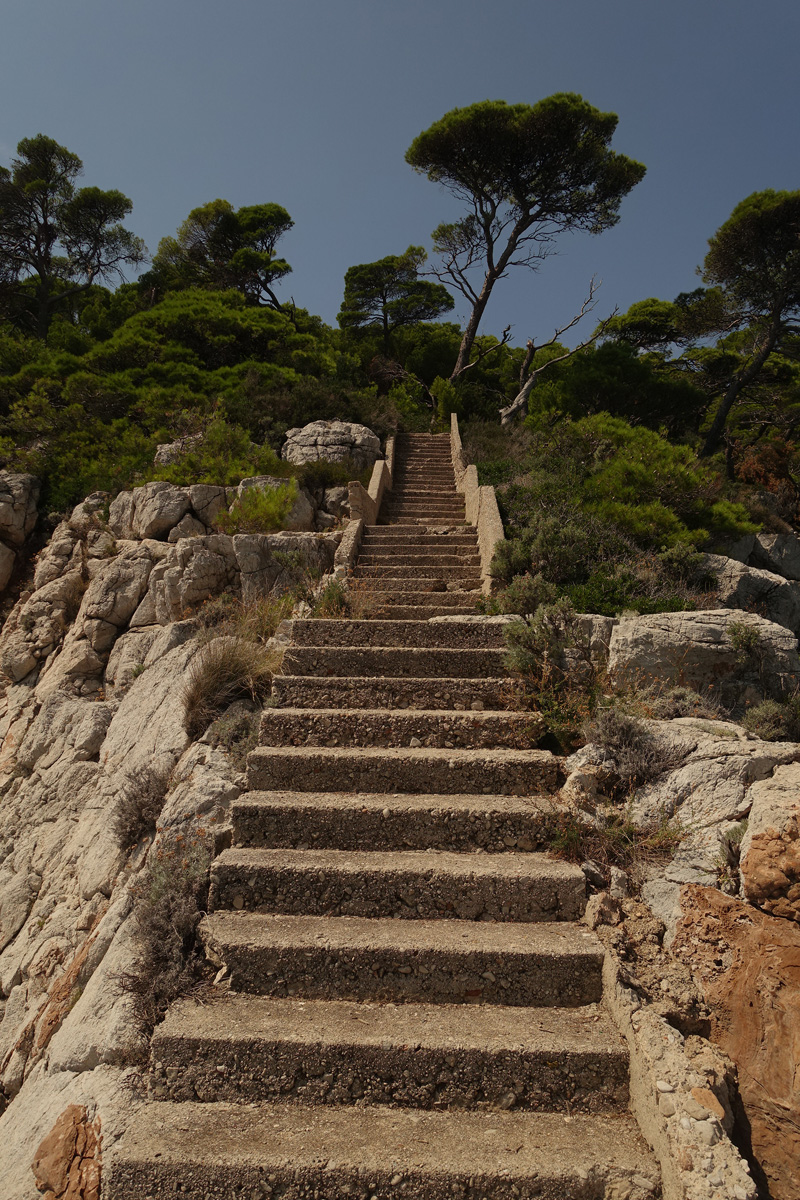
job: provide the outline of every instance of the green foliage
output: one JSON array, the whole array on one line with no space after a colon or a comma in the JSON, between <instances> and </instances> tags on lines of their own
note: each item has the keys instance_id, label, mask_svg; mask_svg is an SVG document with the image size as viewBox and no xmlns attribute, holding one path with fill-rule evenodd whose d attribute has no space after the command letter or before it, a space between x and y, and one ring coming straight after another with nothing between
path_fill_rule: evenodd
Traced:
<instances>
[{"instance_id":1,"label":"green foliage","mask_svg":"<svg viewBox=\"0 0 800 1200\"><path fill-rule=\"evenodd\" d=\"M620 201L644 175L645 167L609 149L617 122L616 114L599 112L576 94L560 93L531 105L486 101L450 111L415 139L405 157L411 166L451 192L466 205L466 215L433 231L433 244L441 262L435 273L462 293L472 310L450 378L454 380L469 368L479 324L492 289L511 264L536 268L557 235L573 229L599 233L617 223ZM475 268L484 272L482 284L475 288L471 278Z\"/></svg>"},{"instance_id":2,"label":"green foliage","mask_svg":"<svg viewBox=\"0 0 800 1200\"><path fill-rule=\"evenodd\" d=\"M312 608L311 617L317 619L348 619L352 614L352 606L347 587L339 580L331 580L314 600Z\"/></svg>"},{"instance_id":3,"label":"green foliage","mask_svg":"<svg viewBox=\"0 0 800 1200\"><path fill-rule=\"evenodd\" d=\"M286 484L273 487L252 487L245 490L228 511L219 514L216 522L221 531L229 534L252 533L266 533L285 528L285 522L297 498L297 482L292 480Z\"/></svg>"},{"instance_id":4,"label":"green foliage","mask_svg":"<svg viewBox=\"0 0 800 1200\"><path fill-rule=\"evenodd\" d=\"M42 134L20 141L10 168L0 167L0 311L13 322L45 339L55 312L75 293L100 280L121 278L125 265L139 265L145 259L145 244L119 223L132 209L131 203L119 190L103 191L96 187L76 188L75 181L83 170L82 160L52 139Z\"/></svg>"},{"instance_id":5,"label":"green foliage","mask_svg":"<svg viewBox=\"0 0 800 1200\"><path fill-rule=\"evenodd\" d=\"M218 199L192 210L179 229L176 236L163 239L153 260L152 269L142 278L141 285L145 289L154 287L162 292L196 287L217 290L237 289L250 304L264 304L280 308L273 289L276 284L292 271L286 260L276 258L276 243L294 224L285 209L272 203L248 206L235 210L227 200Z\"/></svg>"},{"instance_id":6,"label":"green foliage","mask_svg":"<svg viewBox=\"0 0 800 1200\"><path fill-rule=\"evenodd\" d=\"M381 331L383 354L389 354L392 333L398 328L431 320L451 310L454 306L452 298L444 287L419 278L419 272L427 257L423 247L409 246L404 254L388 256L378 262L350 267L345 276L344 298L338 317L339 327L350 332L377 329Z\"/></svg>"},{"instance_id":7,"label":"green foliage","mask_svg":"<svg viewBox=\"0 0 800 1200\"><path fill-rule=\"evenodd\" d=\"M742 724L748 732L764 740L771 741L779 741L800 742L800 701L796 696L787 701L782 702L770 699L764 700L747 711L742 720Z\"/></svg>"}]
</instances>

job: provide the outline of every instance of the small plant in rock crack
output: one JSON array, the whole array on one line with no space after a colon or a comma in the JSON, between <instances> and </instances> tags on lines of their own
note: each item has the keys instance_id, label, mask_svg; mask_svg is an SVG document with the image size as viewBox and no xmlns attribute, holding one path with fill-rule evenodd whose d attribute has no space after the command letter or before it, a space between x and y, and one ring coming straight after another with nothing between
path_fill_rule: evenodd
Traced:
<instances>
[{"instance_id":1,"label":"small plant in rock crack","mask_svg":"<svg viewBox=\"0 0 800 1200\"><path fill-rule=\"evenodd\" d=\"M735 895L739 892L740 880L740 863L741 845L747 830L749 822L747 818L731 826L720 837L720 852L716 860L719 889L729 895Z\"/></svg>"},{"instance_id":2,"label":"small plant in rock crack","mask_svg":"<svg viewBox=\"0 0 800 1200\"><path fill-rule=\"evenodd\" d=\"M782 702L775 700L765 700L749 709L742 719L742 724L747 731L763 740L796 742L800 742L800 696L795 695Z\"/></svg>"},{"instance_id":3,"label":"small plant in rock crack","mask_svg":"<svg viewBox=\"0 0 800 1200\"><path fill-rule=\"evenodd\" d=\"M728 637L736 653L737 664L740 668L760 671L763 662L764 652L761 636L758 629L746 622L732 621L727 626Z\"/></svg>"},{"instance_id":4,"label":"small plant in rock crack","mask_svg":"<svg viewBox=\"0 0 800 1200\"><path fill-rule=\"evenodd\" d=\"M613 761L618 782L614 790L617 797L629 797L637 788L653 781L666 772L678 766L684 757L679 749L670 745L640 721L615 707L608 707L600 710L584 728L585 741L599 745Z\"/></svg>"},{"instance_id":5,"label":"small plant in rock crack","mask_svg":"<svg viewBox=\"0 0 800 1200\"><path fill-rule=\"evenodd\" d=\"M180 834L165 835L153 846L145 866L132 886L134 901L133 913L137 951L133 967L116 978L120 990L132 998L134 1021L140 1033L147 1039L174 1000L189 993L207 978L208 972L198 934L198 928L207 900L210 852L200 830L192 839Z\"/></svg>"},{"instance_id":6,"label":"small plant in rock crack","mask_svg":"<svg viewBox=\"0 0 800 1200\"><path fill-rule=\"evenodd\" d=\"M170 782L170 771L148 764L134 768L124 778L112 819L112 831L122 847L127 848L133 846L147 833L154 832Z\"/></svg>"},{"instance_id":7,"label":"small plant in rock crack","mask_svg":"<svg viewBox=\"0 0 800 1200\"><path fill-rule=\"evenodd\" d=\"M227 753L233 766L240 771L245 770L249 753L258 746L260 716L260 712L254 710L250 701L240 701L232 705L223 715L213 722L208 731L208 739L211 745L220 747Z\"/></svg>"},{"instance_id":8,"label":"small plant in rock crack","mask_svg":"<svg viewBox=\"0 0 800 1200\"><path fill-rule=\"evenodd\" d=\"M640 825L635 823L627 811L619 812L613 811L589 820L574 811L565 810L557 817L557 826L550 836L549 849L556 857L579 863L588 859L598 864L607 876L610 866L620 867L628 872L635 888L643 882L647 864L671 858L685 833L679 823L664 816Z\"/></svg>"}]
</instances>

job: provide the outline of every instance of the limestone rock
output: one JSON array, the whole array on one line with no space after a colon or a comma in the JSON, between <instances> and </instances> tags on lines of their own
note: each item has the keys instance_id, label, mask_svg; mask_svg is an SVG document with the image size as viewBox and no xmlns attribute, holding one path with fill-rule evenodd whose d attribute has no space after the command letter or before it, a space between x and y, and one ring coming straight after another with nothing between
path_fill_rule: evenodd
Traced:
<instances>
[{"instance_id":1,"label":"limestone rock","mask_svg":"<svg viewBox=\"0 0 800 1200\"><path fill-rule=\"evenodd\" d=\"M91 582L84 596L78 616L78 624L92 648L99 652L109 650L121 630L126 627L146 591L153 561L145 546L137 546L134 550L121 552L117 557L102 564L102 568Z\"/></svg>"},{"instance_id":2,"label":"limestone rock","mask_svg":"<svg viewBox=\"0 0 800 1200\"><path fill-rule=\"evenodd\" d=\"M314 461L343 462L351 460L359 473L372 465L380 455L380 440L370 429L363 425L335 420L329 421L320 420L287 431L286 438L281 454L285 460L299 465Z\"/></svg>"},{"instance_id":3,"label":"limestone rock","mask_svg":"<svg viewBox=\"0 0 800 1200\"><path fill-rule=\"evenodd\" d=\"M130 492L120 493L111 504L108 525L112 533L121 538L149 538L163 540L189 510L190 502L188 491L163 481L152 481Z\"/></svg>"},{"instance_id":4,"label":"limestone rock","mask_svg":"<svg viewBox=\"0 0 800 1200\"><path fill-rule=\"evenodd\" d=\"M237 564L231 537L221 534L182 539L154 569L150 577L148 595L143 602L143 612L137 611L131 621L133 627L157 622L163 625L183 619L208 599L237 585Z\"/></svg>"},{"instance_id":5,"label":"limestone rock","mask_svg":"<svg viewBox=\"0 0 800 1200\"><path fill-rule=\"evenodd\" d=\"M716 589L720 603L729 608L752 612L757 611L767 619L795 632L800 631L800 586L779 574L743 564L732 559L716 555L704 555L704 565L716 578Z\"/></svg>"},{"instance_id":6,"label":"limestone rock","mask_svg":"<svg viewBox=\"0 0 800 1200\"><path fill-rule=\"evenodd\" d=\"M761 684L772 694L779 695L789 690L800 669L796 638L784 627L750 612L732 613L728 608L638 616L619 621L611 631L608 670L615 685L620 687L656 684L665 687L679 683L699 691L711 687L738 695L749 683ZM752 628L758 643L758 666L744 666L728 631L732 622Z\"/></svg>"},{"instance_id":7,"label":"limestone rock","mask_svg":"<svg viewBox=\"0 0 800 1200\"><path fill-rule=\"evenodd\" d=\"M800 1192L800 1105L796 1083L800 1070L800 930L792 923L774 918L713 889L690 886L682 889L682 916L671 951L690 966L711 1010L711 1038L737 1063L740 1094L749 1127L753 1151L765 1173L774 1200L793 1200Z\"/></svg>"},{"instance_id":8,"label":"limestone rock","mask_svg":"<svg viewBox=\"0 0 800 1200\"><path fill-rule=\"evenodd\" d=\"M105 670L104 681L107 697L122 694L133 681L143 670L146 657L162 627L154 624L142 628L130 629L117 640L111 653Z\"/></svg>"},{"instance_id":9,"label":"limestone rock","mask_svg":"<svg viewBox=\"0 0 800 1200\"><path fill-rule=\"evenodd\" d=\"M38 1148L32 1164L32 1168L37 1188L58 1200L100 1200L100 1121L89 1122L86 1107L72 1104L64 1110Z\"/></svg>"},{"instance_id":10,"label":"limestone rock","mask_svg":"<svg viewBox=\"0 0 800 1200\"><path fill-rule=\"evenodd\" d=\"M8 546L0 542L0 592L6 587L11 577L17 558L16 553Z\"/></svg>"},{"instance_id":11,"label":"limestone rock","mask_svg":"<svg viewBox=\"0 0 800 1200\"><path fill-rule=\"evenodd\" d=\"M41 485L38 478L29 474L0 471L0 539L14 547L21 547L28 535L32 532L37 520L37 506Z\"/></svg>"},{"instance_id":12,"label":"limestone rock","mask_svg":"<svg viewBox=\"0 0 800 1200\"><path fill-rule=\"evenodd\" d=\"M800 537L793 533L785 534L760 533L742 538L726 552L728 557L750 566L773 573L789 580L800 581Z\"/></svg>"},{"instance_id":13,"label":"limestone rock","mask_svg":"<svg viewBox=\"0 0 800 1200\"><path fill-rule=\"evenodd\" d=\"M183 436L170 443L157 444L155 456L153 460L154 464L169 465L179 461L183 457L192 450L202 444L204 434L198 433Z\"/></svg>"},{"instance_id":14,"label":"limestone rock","mask_svg":"<svg viewBox=\"0 0 800 1200\"><path fill-rule=\"evenodd\" d=\"M43 586L27 599L21 599L0 633L0 666L12 680L19 681L31 672L40 661L53 653L78 610L84 589L84 583L80 571L71 571Z\"/></svg>"},{"instance_id":15,"label":"limestone rock","mask_svg":"<svg viewBox=\"0 0 800 1200\"><path fill-rule=\"evenodd\" d=\"M233 537L233 548L240 573L240 582L243 601L248 603L275 590L281 593L296 584L298 568L318 577L332 569L338 539L335 534L284 533L270 535L254 534L240 534Z\"/></svg>"},{"instance_id":16,"label":"limestone rock","mask_svg":"<svg viewBox=\"0 0 800 1200\"><path fill-rule=\"evenodd\" d=\"M37 557L34 579L34 589L38 589L58 579L68 571L80 569L82 559L80 534L67 522L63 522L57 526L47 545Z\"/></svg>"},{"instance_id":17,"label":"limestone rock","mask_svg":"<svg viewBox=\"0 0 800 1200\"><path fill-rule=\"evenodd\" d=\"M341 487L332 487L324 489L322 503L322 507L329 513L335 517L340 519L349 515L349 491L347 487L339 486Z\"/></svg>"},{"instance_id":18,"label":"limestone rock","mask_svg":"<svg viewBox=\"0 0 800 1200\"><path fill-rule=\"evenodd\" d=\"M215 519L219 512L227 506L226 488L219 486L204 484L196 484L189 487L188 492L192 509L197 518L205 524L209 529L213 527Z\"/></svg>"},{"instance_id":19,"label":"limestone rock","mask_svg":"<svg viewBox=\"0 0 800 1200\"><path fill-rule=\"evenodd\" d=\"M747 831L741 845L740 867L744 894L749 901L772 915L800 922L800 761L778 767L770 778L754 785L751 790L752 804Z\"/></svg>"},{"instance_id":20,"label":"limestone rock","mask_svg":"<svg viewBox=\"0 0 800 1200\"><path fill-rule=\"evenodd\" d=\"M169 543L175 543L185 537L189 537L204 536L208 531L206 527L203 523L190 513L187 513L172 529L169 534L167 539Z\"/></svg>"}]
</instances>

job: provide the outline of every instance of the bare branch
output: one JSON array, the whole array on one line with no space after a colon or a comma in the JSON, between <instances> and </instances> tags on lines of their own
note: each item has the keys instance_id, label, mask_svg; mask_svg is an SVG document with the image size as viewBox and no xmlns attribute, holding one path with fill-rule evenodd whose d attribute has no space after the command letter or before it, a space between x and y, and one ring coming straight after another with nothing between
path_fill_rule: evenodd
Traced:
<instances>
[{"instance_id":1,"label":"bare branch","mask_svg":"<svg viewBox=\"0 0 800 1200\"><path fill-rule=\"evenodd\" d=\"M466 365L462 374L477 365L490 355L498 350L508 343L512 326L508 324L503 331L501 339L492 346L479 352L478 356Z\"/></svg>"},{"instance_id":2,"label":"bare branch","mask_svg":"<svg viewBox=\"0 0 800 1200\"><path fill-rule=\"evenodd\" d=\"M562 335L577 324L587 313L592 311L596 304L594 296L602 281L598 282L592 277L587 295L582 304L579 312L564 325L556 329L551 339L537 346L532 340L528 340L526 350L520 373L520 389L516 397L507 405L500 409L501 424L508 424L516 414L526 407L530 394L540 375L555 364L565 361L594 343L603 335L613 318L617 316L619 311L617 307L600 323L594 333L574 348L549 360L536 369L532 369L533 360L537 351L556 344Z\"/></svg>"}]
</instances>

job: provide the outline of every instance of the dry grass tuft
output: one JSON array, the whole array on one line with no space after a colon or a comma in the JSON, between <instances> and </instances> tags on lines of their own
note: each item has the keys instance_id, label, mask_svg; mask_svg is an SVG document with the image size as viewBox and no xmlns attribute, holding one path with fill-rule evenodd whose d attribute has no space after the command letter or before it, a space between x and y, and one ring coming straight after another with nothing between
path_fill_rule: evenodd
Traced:
<instances>
[{"instance_id":1,"label":"dry grass tuft","mask_svg":"<svg viewBox=\"0 0 800 1200\"><path fill-rule=\"evenodd\" d=\"M183 691L184 727L191 738L195 739L202 735L210 723L236 700L248 699L254 702L263 701L269 692L273 676L280 669L281 655L259 642L237 637L228 636L216 638L201 649L191 665L188 681Z\"/></svg>"}]
</instances>

